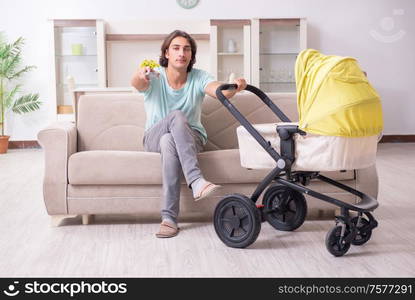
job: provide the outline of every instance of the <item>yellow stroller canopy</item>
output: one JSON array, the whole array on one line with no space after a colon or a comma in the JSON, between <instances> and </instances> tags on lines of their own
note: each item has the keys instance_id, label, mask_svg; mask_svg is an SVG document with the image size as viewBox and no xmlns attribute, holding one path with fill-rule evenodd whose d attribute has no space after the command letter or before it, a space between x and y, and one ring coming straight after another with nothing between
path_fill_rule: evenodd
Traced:
<instances>
[{"instance_id":1,"label":"yellow stroller canopy","mask_svg":"<svg viewBox=\"0 0 415 300\"><path fill-rule=\"evenodd\" d=\"M379 95L370 84L355 59L351 57L329 56L324 55L313 49L308 49L303 51L298 55L295 66L297 101L299 116L299 128L304 131L321 135L351 137L360 137L378 135L383 129L382 109Z\"/></svg>"}]
</instances>

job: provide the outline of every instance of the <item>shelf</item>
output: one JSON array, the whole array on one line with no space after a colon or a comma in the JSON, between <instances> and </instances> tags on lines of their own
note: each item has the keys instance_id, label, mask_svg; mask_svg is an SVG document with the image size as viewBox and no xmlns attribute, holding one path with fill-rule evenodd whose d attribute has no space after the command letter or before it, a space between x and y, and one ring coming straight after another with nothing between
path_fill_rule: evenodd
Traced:
<instances>
[{"instance_id":1,"label":"shelf","mask_svg":"<svg viewBox=\"0 0 415 300\"><path fill-rule=\"evenodd\" d=\"M245 53L237 52L218 52L218 56L243 56L244 54Z\"/></svg>"},{"instance_id":2,"label":"shelf","mask_svg":"<svg viewBox=\"0 0 415 300\"><path fill-rule=\"evenodd\" d=\"M294 84L297 82L293 81L288 81L290 82L260 82L260 84Z\"/></svg>"},{"instance_id":3,"label":"shelf","mask_svg":"<svg viewBox=\"0 0 415 300\"><path fill-rule=\"evenodd\" d=\"M69 54L63 55L57 54L56 57L97 57L97 55L95 54L78 55L73 55Z\"/></svg>"},{"instance_id":4,"label":"shelf","mask_svg":"<svg viewBox=\"0 0 415 300\"><path fill-rule=\"evenodd\" d=\"M53 20L54 27L95 27L96 25L96 20L94 19L81 19L77 20L67 19L57 19Z\"/></svg>"},{"instance_id":5,"label":"shelf","mask_svg":"<svg viewBox=\"0 0 415 300\"><path fill-rule=\"evenodd\" d=\"M108 41L161 41L165 39L168 35L169 34L106 34L105 36L105 40ZM210 39L210 34L192 34L193 39L198 40L205 40L209 41Z\"/></svg>"},{"instance_id":6,"label":"shelf","mask_svg":"<svg viewBox=\"0 0 415 300\"><path fill-rule=\"evenodd\" d=\"M210 21L210 25L213 26L235 26L239 27L245 25L251 25L251 20L247 19L211 19Z\"/></svg>"},{"instance_id":7,"label":"shelf","mask_svg":"<svg viewBox=\"0 0 415 300\"><path fill-rule=\"evenodd\" d=\"M267 52L263 52L265 53L260 53L260 55L297 55L300 53L279 53Z\"/></svg>"},{"instance_id":8,"label":"shelf","mask_svg":"<svg viewBox=\"0 0 415 300\"><path fill-rule=\"evenodd\" d=\"M135 88L131 87L110 87L106 88L98 87L88 87L82 88L84 87L79 87L74 90L74 92L136 92Z\"/></svg>"},{"instance_id":9,"label":"shelf","mask_svg":"<svg viewBox=\"0 0 415 300\"><path fill-rule=\"evenodd\" d=\"M98 83L75 83L75 86L76 88L81 87L92 87L90 88L98 87ZM66 83L58 83L58 85L64 87L69 85Z\"/></svg>"},{"instance_id":10,"label":"shelf","mask_svg":"<svg viewBox=\"0 0 415 300\"><path fill-rule=\"evenodd\" d=\"M57 114L71 114L73 113L73 109L72 105L58 105L57 108Z\"/></svg>"}]
</instances>

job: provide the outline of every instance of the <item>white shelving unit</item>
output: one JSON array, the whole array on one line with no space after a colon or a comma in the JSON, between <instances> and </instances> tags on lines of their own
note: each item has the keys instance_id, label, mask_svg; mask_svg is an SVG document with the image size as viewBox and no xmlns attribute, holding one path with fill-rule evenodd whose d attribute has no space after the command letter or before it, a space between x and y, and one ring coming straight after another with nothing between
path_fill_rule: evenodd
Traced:
<instances>
[{"instance_id":1,"label":"white shelving unit","mask_svg":"<svg viewBox=\"0 0 415 300\"><path fill-rule=\"evenodd\" d=\"M211 72L217 80L221 81L228 82L231 72L237 77L244 77L249 83L251 76L251 46L250 48L251 37L250 20L211 20L210 40L211 60Z\"/></svg>"},{"instance_id":2,"label":"white shelving unit","mask_svg":"<svg viewBox=\"0 0 415 300\"><path fill-rule=\"evenodd\" d=\"M53 29L53 65L54 74L53 78L54 82L55 108L55 117L59 120L67 120L73 119L73 89L84 87L106 87L105 44L104 38L105 30L103 20L50 20L50 25Z\"/></svg>"},{"instance_id":3,"label":"white shelving unit","mask_svg":"<svg viewBox=\"0 0 415 300\"><path fill-rule=\"evenodd\" d=\"M158 61L160 46L166 35L179 27L193 36L198 44L197 60L195 67L209 71L220 81L228 82L231 74L236 77L244 77L248 83L257 86L266 92L295 92L294 64L298 53L307 47L307 24L304 18L294 19L246 19L194 20L183 24L182 20L167 20L155 22L143 21L123 21L83 20L50 20L51 44L52 51L51 67L53 71L51 76L54 99L54 104L51 110L52 118L65 119L72 118L74 97L73 89L129 88L131 77L143 59L153 59ZM73 79L73 84L67 79L70 75Z\"/></svg>"},{"instance_id":4,"label":"white shelving unit","mask_svg":"<svg viewBox=\"0 0 415 300\"><path fill-rule=\"evenodd\" d=\"M107 87L123 87L130 86L131 77L144 59L151 59L158 62L161 54L160 49L163 41L168 34L179 28L187 32L195 39L197 46L196 63L194 67L209 71L210 67L209 42L210 38L209 31L209 20L191 20L184 22L181 20L166 20L152 21L137 20L133 21L106 21L106 39L105 43L106 47L107 79Z\"/></svg>"},{"instance_id":5,"label":"white shelving unit","mask_svg":"<svg viewBox=\"0 0 415 300\"><path fill-rule=\"evenodd\" d=\"M301 50L306 49L307 28L306 19L300 18L296 19L252 19L252 83L265 92L295 92L295 75L294 70L296 58Z\"/></svg>"}]
</instances>

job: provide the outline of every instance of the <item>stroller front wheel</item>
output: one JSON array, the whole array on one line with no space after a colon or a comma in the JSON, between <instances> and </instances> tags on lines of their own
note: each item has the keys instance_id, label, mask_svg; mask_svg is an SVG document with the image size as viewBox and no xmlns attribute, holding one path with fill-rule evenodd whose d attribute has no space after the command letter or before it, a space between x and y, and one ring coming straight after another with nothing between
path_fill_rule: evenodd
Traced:
<instances>
[{"instance_id":1,"label":"stroller front wheel","mask_svg":"<svg viewBox=\"0 0 415 300\"><path fill-rule=\"evenodd\" d=\"M260 213L255 204L252 200L245 196L240 194L233 194L223 198L216 206L214 214L214 227L218 236L227 246L235 248L244 248L255 242L259 234L261 227L261 218Z\"/></svg>"},{"instance_id":2,"label":"stroller front wheel","mask_svg":"<svg viewBox=\"0 0 415 300\"><path fill-rule=\"evenodd\" d=\"M274 184L268 188L263 198L262 203L264 206L264 212L265 218L275 229L285 231L292 231L303 225L307 212L307 204L304 196L299 192L281 184Z\"/></svg>"},{"instance_id":3,"label":"stroller front wheel","mask_svg":"<svg viewBox=\"0 0 415 300\"><path fill-rule=\"evenodd\" d=\"M337 257L344 256L342 255L346 254L349 249L351 244L345 240L345 237L350 233L348 228L346 227L345 231L343 236L341 236L341 232L343 227L339 225L338 225L334 227L327 233L327 234L325 242L327 250L333 255Z\"/></svg>"},{"instance_id":4,"label":"stroller front wheel","mask_svg":"<svg viewBox=\"0 0 415 300\"><path fill-rule=\"evenodd\" d=\"M364 218L361 218L359 224L358 223L358 217L355 217L351 219L351 223L355 225L356 235L354 239L350 242L354 245L358 245L359 246L364 244L368 241L370 240L372 233L372 229L365 229L369 227L369 221Z\"/></svg>"}]
</instances>

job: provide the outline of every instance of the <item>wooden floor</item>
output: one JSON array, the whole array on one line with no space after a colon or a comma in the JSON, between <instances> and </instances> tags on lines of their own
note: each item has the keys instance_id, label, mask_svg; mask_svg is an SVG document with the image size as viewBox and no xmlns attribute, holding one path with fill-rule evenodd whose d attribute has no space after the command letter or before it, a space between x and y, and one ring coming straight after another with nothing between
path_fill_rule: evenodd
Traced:
<instances>
[{"instance_id":1,"label":"wooden floor","mask_svg":"<svg viewBox=\"0 0 415 300\"><path fill-rule=\"evenodd\" d=\"M159 224L144 222L134 216L116 216L98 217L93 225L81 225L80 218L70 220L65 226L50 227L50 219L45 210L42 196L43 154L41 150L10 150L8 154L0 156L0 276L57 277L268 277L415 277L415 144L403 144L380 144L377 163L380 178L379 207L375 212L379 225L366 245L359 247L353 245L345 257L335 258L326 251L324 241L326 233L334 225L334 221L306 221L296 232L278 232L265 222L257 241L247 249L234 249L226 247L218 238L211 223L191 223L181 224L182 232L174 239L158 239L153 236Z\"/></svg>"}]
</instances>

